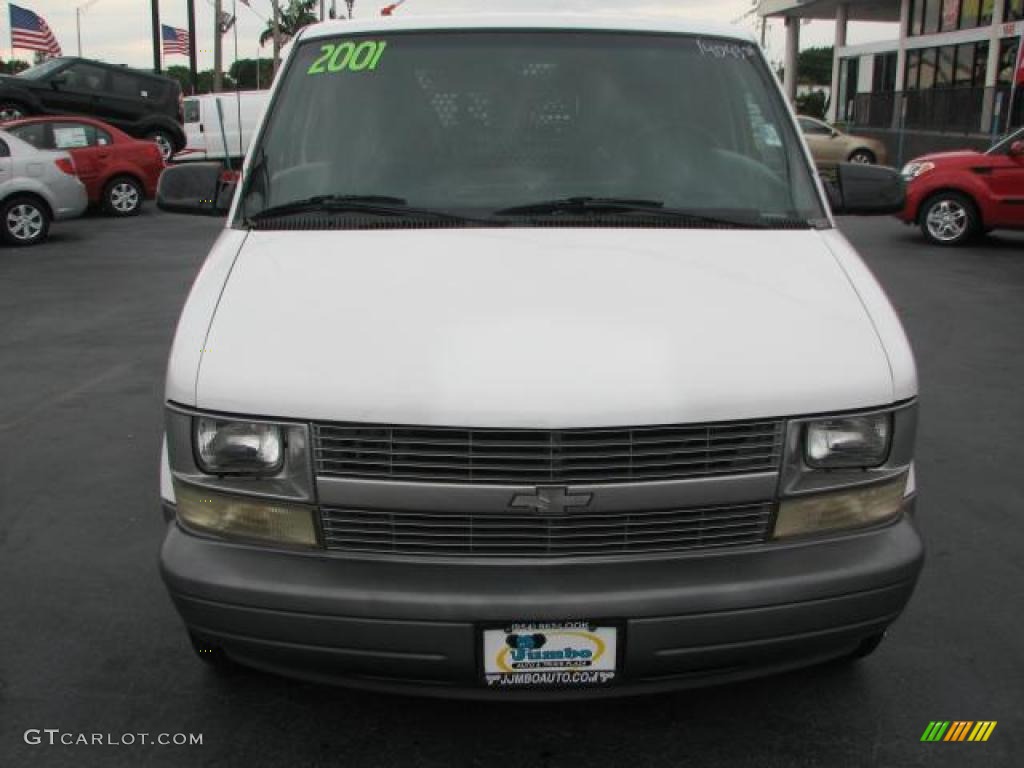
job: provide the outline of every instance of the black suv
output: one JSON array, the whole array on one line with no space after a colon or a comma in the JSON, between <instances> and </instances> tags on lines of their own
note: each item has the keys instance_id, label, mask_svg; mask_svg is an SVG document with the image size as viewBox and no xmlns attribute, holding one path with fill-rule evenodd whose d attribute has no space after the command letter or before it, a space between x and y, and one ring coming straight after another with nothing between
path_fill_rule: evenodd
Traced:
<instances>
[{"instance_id":1,"label":"black suv","mask_svg":"<svg viewBox=\"0 0 1024 768\"><path fill-rule=\"evenodd\" d=\"M103 120L138 138L148 138L158 143L165 160L184 147L186 142L181 123L181 90L177 80L120 66L72 57L63 57L50 60L14 76L0 75L0 122L28 115L87 115Z\"/></svg>"}]
</instances>

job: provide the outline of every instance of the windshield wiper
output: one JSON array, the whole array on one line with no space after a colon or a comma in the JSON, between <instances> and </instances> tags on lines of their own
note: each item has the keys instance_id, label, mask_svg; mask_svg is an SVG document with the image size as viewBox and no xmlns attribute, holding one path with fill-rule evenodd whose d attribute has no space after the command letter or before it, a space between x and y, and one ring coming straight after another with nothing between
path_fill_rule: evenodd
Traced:
<instances>
[{"instance_id":1,"label":"windshield wiper","mask_svg":"<svg viewBox=\"0 0 1024 768\"><path fill-rule=\"evenodd\" d=\"M576 196L542 201L495 210L495 215L504 216L522 216L543 215L557 213L622 212L636 211L653 212L664 210L664 203L660 201L640 199L582 196Z\"/></svg>"},{"instance_id":2,"label":"windshield wiper","mask_svg":"<svg viewBox=\"0 0 1024 768\"><path fill-rule=\"evenodd\" d=\"M381 216L440 219L461 222L470 221L467 217L434 209L420 208L409 206L404 198L381 195L319 195L267 208L248 217L247 223L252 224L278 217L308 213L354 213Z\"/></svg>"},{"instance_id":3,"label":"windshield wiper","mask_svg":"<svg viewBox=\"0 0 1024 768\"><path fill-rule=\"evenodd\" d=\"M640 199L576 196L509 207L495 211L495 216L522 216L527 217L565 214L583 216L593 214L634 215L671 219L685 224L756 229L766 229L778 226L778 222L766 221L759 215L736 218L709 215L677 208L667 208L662 201Z\"/></svg>"}]
</instances>

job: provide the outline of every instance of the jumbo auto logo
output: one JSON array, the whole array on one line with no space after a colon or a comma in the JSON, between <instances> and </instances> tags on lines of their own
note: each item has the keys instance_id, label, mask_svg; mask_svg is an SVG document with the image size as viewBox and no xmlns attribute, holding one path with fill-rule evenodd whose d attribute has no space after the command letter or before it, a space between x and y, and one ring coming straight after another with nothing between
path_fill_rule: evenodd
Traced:
<instances>
[{"instance_id":1,"label":"jumbo auto logo","mask_svg":"<svg viewBox=\"0 0 1024 768\"><path fill-rule=\"evenodd\" d=\"M995 728L998 721L930 721L921 738L921 742L987 742Z\"/></svg>"},{"instance_id":2,"label":"jumbo auto logo","mask_svg":"<svg viewBox=\"0 0 1024 768\"><path fill-rule=\"evenodd\" d=\"M550 632L526 634L509 634L506 638L506 646L499 651L496 661L499 670L509 673L519 671L532 670L577 668L584 669L597 665L608 651L606 643L598 634L584 630L574 631L558 630Z\"/></svg>"}]
</instances>

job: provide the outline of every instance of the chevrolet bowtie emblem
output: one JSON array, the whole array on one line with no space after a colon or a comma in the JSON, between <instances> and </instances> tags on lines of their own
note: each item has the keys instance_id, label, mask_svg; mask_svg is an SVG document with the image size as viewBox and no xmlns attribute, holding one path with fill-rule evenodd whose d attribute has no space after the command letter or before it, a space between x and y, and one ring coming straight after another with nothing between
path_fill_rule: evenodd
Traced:
<instances>
[{"instance_id":1,"label":"chevrolet bowtie emblem","mask_svg":"<svg viewBox=\"0 0 1024 768\"><path fill-rule=\"evenodd\" d=\"M584 493L570 495L568 487L538 487L535 493L528 495L524 494L515 496L509 505L510 509L527 509L539 515L550 516L560 516L572 509L580 509L588 507L592 501L593 495Z\"/></svg>"}]
</instances>

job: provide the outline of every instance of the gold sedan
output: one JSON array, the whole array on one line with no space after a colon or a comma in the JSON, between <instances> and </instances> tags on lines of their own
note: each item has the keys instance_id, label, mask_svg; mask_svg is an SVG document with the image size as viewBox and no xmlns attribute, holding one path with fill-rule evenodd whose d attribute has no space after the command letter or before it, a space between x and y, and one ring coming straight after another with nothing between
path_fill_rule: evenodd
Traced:
<instances>
[{"instance_id":1,"label":"gold sedan","mask_svg":"<svg viewBox=\"0 0 1024 768\"><path fill-rule=\"evenodd\" d=\"M826 123L816 119L799 115L798 122L812 154L815 163L820 166L833 165L846 162L862 164L876 164L885 165L887 161L887 153L884 143L874 139L847 134Z\"/></svg>"}]
</instances>

